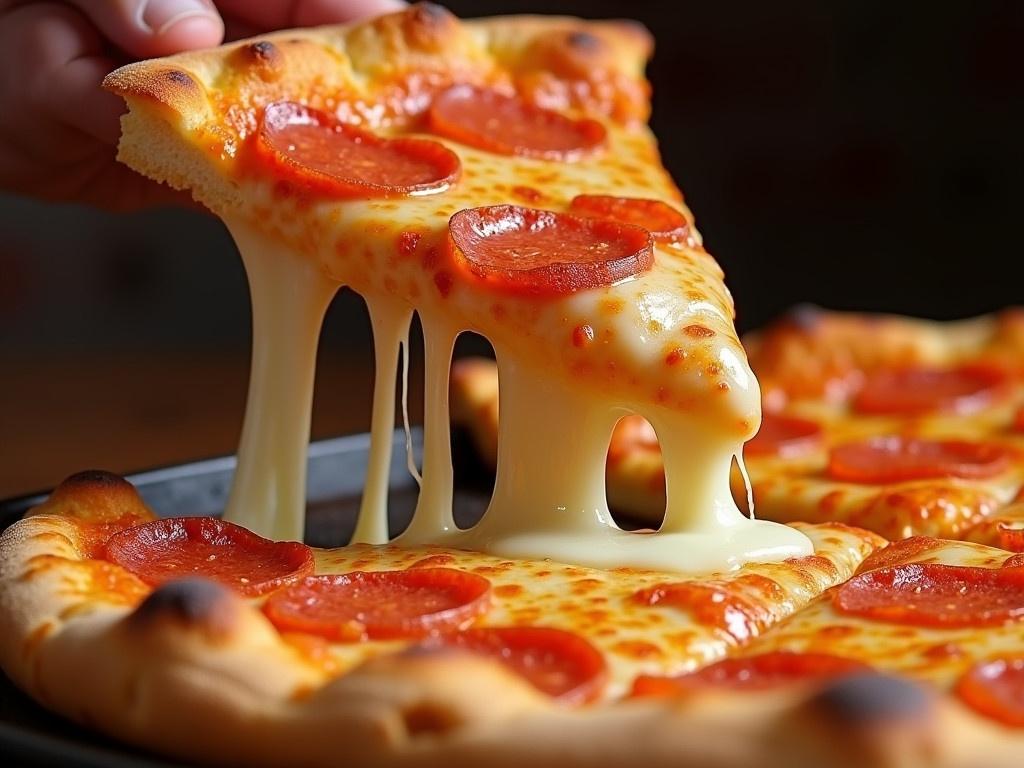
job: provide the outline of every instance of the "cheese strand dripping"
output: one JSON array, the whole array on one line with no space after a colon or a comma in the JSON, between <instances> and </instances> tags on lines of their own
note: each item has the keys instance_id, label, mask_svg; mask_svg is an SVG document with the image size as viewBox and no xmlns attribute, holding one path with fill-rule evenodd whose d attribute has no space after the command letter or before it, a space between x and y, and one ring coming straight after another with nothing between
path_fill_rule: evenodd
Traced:
<instances>
[{"instance_id":1,"label":"cheese strand dripping","mask_svg":"<svg viewBox=\"0 0 1024 768\"><path fill-rule=\"evenodd\" d=\"M407 342L412 310L406 305L391 298L367 296L367 303L373 331L375 360L375 374L370 437L370 448L365 485L357 525L352 537L352 543L385 544L389 540L388 517L388 496L391 467L398 360L403 343ZM407 381L407 367L404 372Z\"/></svg>"},{"instance_id":2,"label":"cheese strand dripping","mask_svg":"<svg viewBox=\"0 0 1024 768\"><path fill-rule=\"evenodd\" d=\"M244 526L264 537L280 540L302 540L304 529L306 465L318 341L323 317L340 284L326 277L319 265L240 222L224 218L243 258L250 289L253 323L253 344L249 388L235 474L224 519Z\"/></svg>"}]
</instances>

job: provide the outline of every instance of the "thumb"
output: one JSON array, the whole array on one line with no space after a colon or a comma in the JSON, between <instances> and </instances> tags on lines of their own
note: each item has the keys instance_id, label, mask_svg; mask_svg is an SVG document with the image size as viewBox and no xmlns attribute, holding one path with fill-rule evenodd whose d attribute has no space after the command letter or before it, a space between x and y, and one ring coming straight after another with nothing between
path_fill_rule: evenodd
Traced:
<instances>
[{"instance_id":1,"label":"thumb","mask_svg":"<svg viewBox=\"0 0 1024 768\"><path fill-rule=\"evenodd\" d=\"M211 0L108 0L104 2L93 0L71 0L113 44L132 56L144 58L168 55L181 51L218 45L223 39L224 25Z\"/></svg>"}]
</instances>

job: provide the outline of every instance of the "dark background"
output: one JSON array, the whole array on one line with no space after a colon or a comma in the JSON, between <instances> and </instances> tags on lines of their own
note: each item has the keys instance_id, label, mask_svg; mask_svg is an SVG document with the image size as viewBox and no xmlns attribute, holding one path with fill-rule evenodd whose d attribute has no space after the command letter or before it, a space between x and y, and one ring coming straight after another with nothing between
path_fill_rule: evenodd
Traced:
<instances>
[{"instance_id":1,"label":"dark background","mask_svg":"<svg viewBox=\"0 0 1024 768\"><path fill-rule=\"evenodd\" d=\"M654 32L658 44L649 72L655 95L653 122L666 164L683 189L707 244L726 270L743 330L763 324L792 304L810 301L829 307L900 312L936 318L962 317L1024 302L1024 268L1020 238L1024 167L1024 3L802 2L467 2L446 3L459 15L537 12L640 19ZM248 364L249 320L244 274L229 239L217 222L177 210L121 215L0 197L0 495L51 483L67 473L96 463L119 471L230 451L237 440ZM332 308L325 331L313 430L319 436L366 428L372 368L368 325L360 300L346 292Z\"/></svg>"}]
</instances>

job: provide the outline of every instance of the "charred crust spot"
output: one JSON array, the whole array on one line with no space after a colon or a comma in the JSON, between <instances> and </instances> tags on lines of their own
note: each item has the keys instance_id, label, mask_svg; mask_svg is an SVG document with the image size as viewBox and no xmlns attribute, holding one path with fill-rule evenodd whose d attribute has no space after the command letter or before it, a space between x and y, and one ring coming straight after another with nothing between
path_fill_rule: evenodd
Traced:
<instances>
[{"instance_id":1,"label":"charred crust spot","mask_svg":"<svg viewBox=\"0 0 1024 768\"><path fill-rule=\"evenodd\" d=\"M278 54L276 47L270 41L258 41L249 45L248 48L253 57L258 60L269 61Z\"/></svg>"},{"instance_id":2,"label":"charred crust spot","mask_svg":"<svg viewBox=\"0 0 1024 768\"><path fill-rule=\"evenodd\" d=\"M567 36L566 43L573 48L583 51L595 51L600 50L603 46L603 41L597 36L590 32L579 30L570 32Z\"/></svg>"},{"instance_id":3,"label":"charred crust spot","mask_svg":"<svg viewBox=\"0 0 1024 768\"><path fill-rule=\"evenodd\" d=\"M236 55L239 62L242 66L249 67L264 79L274 78L281 70L283 65L283 57L279 48L269 41L260 40L239 48Z\"/></svg>"},{"instance_id":4,"label":"charred crust spot","mask_svg":"<svg viewBox=\"0 0 1024 768\"><path fill-rule=\"evenodd\" d=\"M176 84L188 87L194 85L194 82L188 74L180 70L171 69L165 73L165 77L170 81Z\"/></svg>"},{"instance_id":5,"label":"charred crust spot","mask_svg":"<svg viewBox=\"0 0 1024 768\"><path fill-rule=\"evenodd\" d=\"M846 677L829 684L814 697L811 703L814 710L824 712L844 724L855 725L867 725L895 720L903 720L920 718L928 713L932 705L932 699L923 687L908 680L875 673L866 673Z\"/></svg>"},{"instance_id":6,"label":"charred crust spot","mask_svg":"<svg viewBox=\"0 0 1024 768\"><path fill-rule=\"evenodd\" d=\"M174 621L186 628L202 628L216 635L228 634L233 624L234 614L231 593L229 589L213 581L200 578L188 578L169 582L158 587L143 601L130 617L130 622L137 627L147 627L156 622L167 620Z\"/></svg>"}]
</instances>

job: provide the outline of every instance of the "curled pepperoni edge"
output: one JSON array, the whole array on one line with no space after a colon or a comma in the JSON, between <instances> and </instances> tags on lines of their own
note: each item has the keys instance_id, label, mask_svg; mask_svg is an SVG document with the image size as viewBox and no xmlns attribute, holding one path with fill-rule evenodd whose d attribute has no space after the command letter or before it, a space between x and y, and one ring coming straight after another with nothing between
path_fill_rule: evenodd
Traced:
<instances>
[{"instance_id":1,"label":"curled pepperoni edge","mask_svg":"<svg viewBox=\"0 0 1024 768\"><path fill-rule=\"evenodd\" d=\"M643 228L602 219L590 219L552 211L503 204L466 209L456 212L449 221L448 249L451 258L485 285L507 293L540 297L564 295L578 291L609 286L637 276L650 269L654 262L653 242L649 232ZM498 229L492 226L483 227L492 234L481 232L486 216L489 222L502 222L512 218L519 228L541 216L549 218L557 227L559 223L581 230L588 230L599 235L605 234L615 237L632 239L632 243L625 244L626 250L615 258L598 262L582 260L577 262L559 261L523 269L489 263L477 256L488 238L505 234L513 228Z\"/></svg>"},{"instance_id":2,"label":"curled pepperoni edge","mask_svg":"<svg viewBox=\"0 0 1024 768\"><path fill-rule=\"evenodd\" d=\"M977 663L965 672L957 682L955 689L957 696L974 711L1008 726L1016 728L1024 728L1024 691L1010 691L1008 695L1002 695L1002 686L1014 685L1021 686L1024 690L1024 655L992 659ZM1012 674L1016 678L1008 684L1004 678Z\"/></svg>"},{"instance_id":3,"label":"curled pepperoni edge","mask_svg":"<svg viewBox=\"0 0 1024 768\"><path fill-rule=\"evenodd\" d=\"M684 243L691 246L696 244L686 217L679 211L661 200L645 198L636 198L605 195L579 194L570 201L569 212L579 216L605 219L621 223L642 226L649 230L654 241L664 243ZM616 212L620 206L627 208L631 206L635 208L635 215L642 216L645 220L643 224L626 218L617 216Z\"/></svg>"},{"instance_id":4,"label":"curled pepperoni edge","mask_svg":"<svg viewBox=\"0 0 1024 768\"><path fill-rule=\"evenodd\" d=\"M630 697L672 696L714 689L761 690L796 684L819 682L871 670L867 664L856 660L831 654L810 652L774 651L752 656L723 659L695 671L675 676L640 675L634 680Z\"/></svg>"},{"instance_id":5,"label":"curled pepperoni edge","mask_svg":"<svg viewBox=\"0 0 1024 768\"><path fill-rule=\"evenodd\" d=\"M300 579L314 570L314 558L311 549L303 543L290 541L277 542L262 537L243 527L217 518L197 517L162 518L119 531L108 537L103 547L103 558L122 567L150 586L156 586L179 578L201 576L225 585L248 597L260 596ZM147 550L135 556L134 547L142 544L142 536L156 533L157 537L169 538L175 534L175 529L182 531L188 541L199 539L208 541L212 538L227 542L222 545L233 556L244 554L258 561L264 559L268 550L280 554L283 563L290 566L289 570L275 576L257 581L243 581L219 578L214 567L210 572L154 573L156 549L151 545L144 545Z\"/></svg>"},{"instance_id":6,"label":"curled pepperoni edge","mask_svg":"<svg viewBox=\"0 0 1024 768\"><path fill-rule=\"evenodd\" d=\"M456 153L436 141L414 137L383 138L364 129L343 122L324 112L291 101L279 101L266 105L260 125L257 143L259 154L290 174L290 180L309 192L340 198L360 198L418 196L445 192L456 184L461 175L461 161ZM370 182L363 179L339 176L303 163L298 159L289 155L276 145L268 130L268 122L287 121L288 115L278 116L278 112L298 113L317 126L341 133L360 142L380 147L389 147L403 155L425 158L438 169L438 177L435 181L415 184L393 185ZM286 124L274 129L283 130Z\"/></svg>"},{"instance_id":7,"label":"curled pepperoni edge","mask_svg":"<svg viewBox=\"0 0 1024 768\"><path fill-rule=\"evenodd\" d=\"M858 574L841 585L833 594L833 607L840 613L889 623L923 627L960 628L976 628L998 626L1024 619L1024 598L1019 605L999 606L980 610L971 605L971 612L967 613L968 601L958 602L951 594L948 610L936 612L930 607L923 610L909 599L904 585L915 584L912 593L930 595L929 591L920 584L921 579L929 579L934 583L940 579L959 579L966 582L985 579L990 583L970 584L960 589L1003 589L1000 580L1010 583L1020 595L1024 595L1024 572L1013 568L983 568L932 563L911 563L875 569Z\"/></svg>"},{"instance_id":8,"label":"curled pepperoni edge","mask_svg":"<svg viewBox=\"0 0 1024 768\"><path fill-rule=\"evenodd\" d=\"M490 608L491 584L486 578L466 571L440 567L422 567L390 571L357 571L341 574L309 576L272 595L263 605L264 614L281 631L309 633L340 642L359 642L367 640L420 639L433 635L464 630ZM396 591L411 586L419 588L439 587L449 592L456 592L459 603L432 613L417 613L412 609L398 621L386 621L368 615L326 619L330 611L324 608L317 611L313 603L305 603L316 598L314 592L323 590L359 588L360 584L391 585ZM290 603L297 601L310 607L309 615L295 609Z\"/></svg>"},{"instance_id":9,"label":"curled pepperoni edge","mask_svg":"<svg viewBox=\"0 0 1024 768\"><path fill-rule=\"evenodd\" d=\"M569 162L580 159L602 148L607 143L607 129L599 122L590 118L575 119L494 90L461 83L452 86L434 98L428 111L428 126L432 132L463 144L496 154L513 155L546 160ZM493 102L491 112L498 113L504 106L519 110L532 121L546 123L535 127L538 132L548 134L556 130L577 135L581 139L577 146L560 149L524 144L520 138L519 143L498 136L496 130L481 129L462 122L452 113L459 100L487 99Z\"/></svg>"},{"instance_id":10,"label":"curled pepperoni edge","mask_svg":"<svg viewBox=\"0 0 1024 768\"><path fill-rule=\"evenodd\" d=\"M575 633L551 627L521 626L499 626L474 628L430 640L422 647L434 649L441 647L461 650L495 659L525 678L534 687L564 706L577 706L592 702L599 696L608 678L608 668L603 654L586 639ZM567 683L555 688L531 676L529 669L516 664L522 659L516 654L538 650L561 657L560 661L573 663L572 674Z\"/></svg>"}]
</instances>

